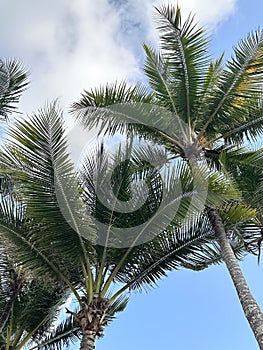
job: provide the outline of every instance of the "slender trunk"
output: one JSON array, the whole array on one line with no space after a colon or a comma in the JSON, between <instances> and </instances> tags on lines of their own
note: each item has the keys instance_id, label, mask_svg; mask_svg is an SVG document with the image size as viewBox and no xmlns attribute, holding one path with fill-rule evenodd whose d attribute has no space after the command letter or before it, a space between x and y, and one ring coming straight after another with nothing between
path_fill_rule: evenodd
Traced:
<instances>
[{"instance_id":1,"label":"slender trunk","mask_svg":"<svg viewBox=\"0 0 263 350\"><path fill-rule=\"evenodd\" d=\"M9 299L6 304L2 314L0 318L0 334L1 334L9 318L13 305L20 290L22 286L22 278L20 277L18 277L15 281L13 286L11 295L10 295Z\"/></svg>"},{"instance_id":2,"label":"slender trunk","mask_svg":"<svg viewBox=\"0 0 263 350\"><path fill-rule=\"evenodd\" d=\"M237 261L230 244L227 238L226 232L221 218L216 209L212 208L208 208L207 211L208 217L212 226L214 230L219 243L221 249L222 257L226 265L236 289L238 296L244 312L261 350L263 350L263 315L247 284L247 283Z\"/></svg>"},{"instance_id":3,"label":"slender trunk","mask_svg":"<svg viewBox=\"0 0 263 350\"><path fill-rule=\"evenodd\" d=\"M94 350L95 348L96 333L94 331L90 331L88 330L84 332L83 333L83 334L80 346L80 350Z\"/></svg>"}]
</instances>

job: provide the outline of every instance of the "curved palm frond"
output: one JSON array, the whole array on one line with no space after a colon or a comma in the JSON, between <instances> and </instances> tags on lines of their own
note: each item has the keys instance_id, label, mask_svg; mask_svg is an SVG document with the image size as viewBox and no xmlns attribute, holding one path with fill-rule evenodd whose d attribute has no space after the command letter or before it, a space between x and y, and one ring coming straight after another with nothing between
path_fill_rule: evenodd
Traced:
<instances>
[{"instance_id":1,"label":"curved palm frond","mask_svg":"<svg viewBox=\"0 0 263 350\"><path fill-rule=\"evenodd\" d=\"M34 275L41 277L50 276L54 279L58 279L62 281L67 281L66 275L75 274L75 277L79 276L74 265L72 266L68 260L67 266L66 266L61 256L52 248L52 244L44 249L43 247L37 247L37 239L39 240L38 236L45 235L48 231L48 227L36 223L25 216L25 205L19 201L9 197L3 197L0 201L0 224L1 250L8 252L8 256L14 260L18 265L22 265L25 270L34 271ZM60 267L64 267L63 271L64 275L60 272Z\"/></svg>"},{"instance_id":2,"label":"curved palm frond","mask_svg":"<svg viewBox=\"0 0 263 350\"><path fill-rule=\"evenodd\" d=\"M8 344L18 349L30 341L41 336L49 330L58 315L60 306L65 300L68 294L68 289L63 283L56 281L50 272L42 268L40 275L36 269L26 269L27 262L23 266L20 252L26 247L14 246L15 250L10 249L10 245L5 241L0 244L1 255L0 260L0 279L1 283L0 290L0 316L1 342L4 347ZM17 222L21 219L17 216L13 219ZM10 215L8 225L11 226ZM33 263L31 256L31 268ZM16 228L18 231L18 224Z\"/></svg>"},{"instance_id":3,"label":"curved palm frond","mask_svg":"<svg viewBox=\"0 0 263 350\"><path fill-rule=\"evenodd\" d=\"M211 108L209 114L203 115L204 123L199 133L199 138L209 134L214 130L224 138L224 133L226 141L242 142L244 137L257 136L262 130L262 113L261 102L259 97L262 93L261 83L262 79L263 53L263 31L260 30L250 33L246 39L241 40L239 44L234 50L235 56L227 62L226 67L221 73L216 89L212 95L208 97L206 102ZM225 129L221 129L225 124Z\"/></svg>"},{"instance_id":4,"label":"curved palm frond","mask_svg":"<svg viewBox=\"0 0 263 350\"><path fill-rule=\"evenodd\" d=\"M170 80L172 80L174 85L174 91L176 91L176 104L179 115L190 128L193 121L196 101L198 99L200 86L204 80L204 71L207 70L208 62L207 49L209 41L203 28L198 28L194 22L194 18L190 15L183 24L181 21L181 12L179 7L168 6L156 8L157 13L156 20L160 34L161 49L164 51L164 55L168 58L171 75Z\"/></svg>"},{"instance_id":5,"label":"curved palm frond","mask_svg":"<svg viewBox=\"0 0 263 350\"><path fill-rule=\"evenodd\" d=\"M74 169L68 154L67 143L65 136L61 114L54 104L45 110L42 110L29 121L23 121L17 122L14 128L9 130L12 140L6 147L3 153L1 162L12 175L21 194L26 205L27 216L46 227L45 231L42 235L33 233L31 238L39 248L41 243L43 249L49 248L52 243L52 248L59 250L65 255L70 254L73 261L84 258L80 251L79 247L82 241L81 235L87 235L92 240L92 230L87 217L84 221L85 215L85 211L81 204L78 191L78 183L74 173ZM59 242L64 241L64 245L62 248Z\"/></svg>"},{"instance_id":6,"label":"curved palm frond","mask_svg":"<svg viewBox=\"0 0 263 350\"><path fill-rule=\"evenodd\" d=\"M163 233L159 235L147 245L139 246L138 250L134 256L134 260L130 256L130 262L119 271L118 278L119 282L124 283L124 287L120 291L126 290L127 286L131 289L136 289L147 288L156 284L159 279L167 275L167 271L182 268L187 268L195 270L200 270L205 268L212 264L219 264L222 260L221 252L213 230L207 217L202 214L194 217L184 225L180 226L168 227ZM255 212L250 208L243 207L236 203L234 207L230 203L227 210L223 211L227 226L230 242L233 250L239 259L251 251L255 242L255 238L261 238L260 231L254 220L255 216ZM240 211L242 211L243 216L242 223L240 217ZM244 241L246 241L247 251L244 247ZM115 295L119 295L118 291Z\"/></svg>"},{"instance_id":7,"label":"curved palm frond","mask_svg":"<svg viewBox=\"0 0 263 350\"><path fill-rule=\"evenodd\" d=\"M21 63L16 60L10 60L4 61L0 60L0 120L2 119L6 120L10 114L16 110L16 105L20 98L21 94L25 91L28 86L28 72L24 68Z\"/></svg>"},{"instance_id":8,"label":"curved palm frond","mask_svg":"<svg viewBox=\"0 0 263 350\"><path fill-rule=\"evenodd\" d=\"M255 194L262 180L263 158L263 154L262 149L252 151L245 148L229 147L221 152L218 158L221 166L224 172L230 174L236 183L238 187L242 193L244 200L251 205L255 206L259 208L255 199Z\"/></svg>"},{"instance_id":9,"label":"curved palm frond","mask_svg":"<svg viewBox=\"0 0 263 350\"><path fill-rule=\"evenodd\" d=\"M103 265L104 276L101 282L104 293L110 285L109 281L115 281L136 285L136 277L132 282L128 282L133 270L144 269L143 261L152 255L151 262L155 261L157 270L159 265L163 267L163 274L156 275L156 279L165 275L165 271L173 268L186 267L186 262L191 260L201 263L202 259L205 266L218 260L220 255L217 247L216 254L212 247L214 238L198 232L191 233L191 226L186 228L180 239L180 227L204 207L205 203L218 205L225 201L238 199L241 195L224 175L217 172L212 173L206 168L200 168L200 176L193 177L193 173L185 161L182 165L175 161L173 166L169 164L168 155L163 148L151 145L151 147L138 143L128 159L117 152L117 158L110 158L104 147L100 147L89 155L85 160L81 173L81 181L83 185L83 197L88 209L97 222L97 226L101 246L96 247L98 262ZM135 180L146 181L148 188L147 197L137 211L130 212L123 209L125 202L130 200L131 190L130 185L133 184L133 204L139 202L143 196L143 191L134 184ZM99 193L101 191L109 193L111 185L116 200L111 201L106 197L104 203ZM104 189L103 184L107 171L112 175L111 180ZM122 200L122 210L118 211L117 200ZM156 167L144 160L151 159ZM163 265L166 255L169 262ZM170 169L170 173L164 169L165 165ZM237 250L241 252L242 249L240 245ZM206 252L202 257L201 251ZM101 231L103 226L105 232ZM168 254L166 248L170 249ZM203 180L206 186L202 185ZM119 228L122 232L118 233ZM127 285L122 288L126 289Z\"/></svg>"},{"instance_id":10,"label":"curved palm frond","mask_svg":"<svg viewBox=\"0 0 263 350\"><path fill-rule=\"evenodd\" d=\"M48 281L34 279L25 283L18 300L15 304L13 312L14 318L13 327L15 347L19 349L33 341L35 342L43 338L45 334L49 332L59 315L61 306L65 301L69 294L69 290L57 282L52 284ZM15 333L20 333L18 332L23 329L23 333L19 339L15 337Z\"/></svg>"},{"instance_id":11,"label":"curved palm frond","mask_svg":"<svg viewBox=\"0 0 263 350\"><path fill-rule=\"evenodd\" d=\"M158 104L167 108L173 112L177 114L176 95L174 87L174 83L171 78L171 74L168 60L159 53L152 49L144 43L144 48L146 56L146 60L144 68L145 73L148 78L149 85L153 91L158 101Z\"/></svg>"},{"instance_id":12,"label":"curved palm frond","mask_svg":"<svg viewBox=\"0 0 263 350\"><path fill-rule=\"evenodd\" d=\"M110 106L115 104L137 102L141 102L148 103L152 101L152 96L146 88L141 85L132 86L128 86L126 82L118 83L113 84L108 84L104 87L101 86L100 88L89 91L84 90L82 97L79 103L74 103L71 107L73 111L77 111L89 107L105 107Z\"/></svg>"},{"instance_id":13,"label":"curved palm frond","mask_svg":"<svg viewBox=\"0 0 263 350\"><path fill-rule=\"evenodd\" d=\"M81 332L79 327L74 320L72 316L69 316L63 321L58 324L49 334L38 341L38 345L31 347L31 350L36 349L41 349L62 350L64 346L69 346L70 344L74 345L79 340L81 336Z\"/></svg>"}]
</instances>

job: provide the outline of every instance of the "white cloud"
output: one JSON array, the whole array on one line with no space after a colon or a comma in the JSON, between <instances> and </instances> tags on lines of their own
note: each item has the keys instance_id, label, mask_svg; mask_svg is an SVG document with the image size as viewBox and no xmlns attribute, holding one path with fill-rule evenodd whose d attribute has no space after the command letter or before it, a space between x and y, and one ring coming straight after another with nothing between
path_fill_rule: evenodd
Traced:
<instances>
[{"instance_id":1,"label":"white cloud","mask_svg":"<svg viewBox=\"0 0 263 350\"><path fill-rule=\"evenodd\" d=\"M0 42L1 42L0 57L16 57L21 59L31 71L31 87L22 100L22 109L29 113L41 106L48 100L61 97L62 107L66 107L73 101L77 99L83 90L110 82L126 79L136 81L141 78L142 56L141 43L153 39L153 4L160 4L157 0L148 1L134 0L78 0L72 1L68 0L44 1L26 0L22 1L6 0L1 5ZM178 2L182 7L183 13L187 14L192 11L197 13L197 18L210 26L214 26L232 13L235 6L235 0L190 0Z\"/></svg>"},{"instance_id":2,"label":"white cloud","mask_svg":"<svg viewBox=\"0 0 263 350\"><path fill-rule=\"evenodd\" d=\"M22 5L13 0L4 5L5 21L1 21L1 26L8 28L5 32L1 30L2 49L5 56L11 56L20 57L31 69L31 88L24 99L24 104L27 111L31 111L48 99L61 96L62 104L66 105L78 97L83 88L87 88L111 81L119 80L139 76L137 61L132 50L126 47L125 43L116 38L119 30L120 20L119 14L104 0L93 1L80 0L72 2L67 0L54 2L50 0L38 3L33 0L25 0ZM11 28L8 18L13 18L14 23Z\"/></svg>"},{"instance_id":3,"label":"white cloud","mask_svg":"<svg viewBox=\"0 0 263 350\"><path fill-rule=\"evenodd\" d=\"M163 0L154 0L154 5L165 4L177 4L181 7L183 18L187 17L190 12L196 15L196 19L201 23L210 27L214 27L231 15L234 12L237 0L186 0L188 1L182 0L175 1Z\"/></svg>"}]
</instances>

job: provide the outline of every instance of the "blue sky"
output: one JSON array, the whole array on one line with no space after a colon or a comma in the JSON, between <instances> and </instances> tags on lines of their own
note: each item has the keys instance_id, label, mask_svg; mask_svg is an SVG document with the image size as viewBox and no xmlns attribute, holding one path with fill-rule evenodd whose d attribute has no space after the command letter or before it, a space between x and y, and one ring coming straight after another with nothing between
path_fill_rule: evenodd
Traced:
<instances>
[{"instance_id":1,"label":"blue sky","mask_svg":"<svg viewBox=\"0 0 263 350\"><path fill-rule=\"evenodd\" d=\"M154 43L156 39L153 29L152 16L152 4L159 1L121 0L106 1L78 0L73 1L63 0L41 2L33 0L0 0L1 7L0 38L1 42L0 57L19 57L31 71L31 87L22 99L21 110L26 113L30 113L43 105L45 101L59 96L62 107L66 108L73 101L78 98L82 90L117 80L127 79L133 81L142 80L141 66L143 62L141 43L145 41ZM194 272L183 270L170 273L168 277L159 283L159 287L148 293L132 295L127 309L106 329L104 338L98 341L96 350L121 349L155 350L159 349L232 350L250 350L257 349L257 345L239 304L232 284L224 265L211 267L203 272ZM252 29L262 25L263 4L261 0L190 0L183 3L183 9L186 14L191 10L197 13L197 18L207 25L213 36L211 52L217 56L224 50L229 57L233 45ZM262 263L259 267L255 257L248 257L241 265L253 293L263 309L263 278Z\"/></svg>"}]
</instances>

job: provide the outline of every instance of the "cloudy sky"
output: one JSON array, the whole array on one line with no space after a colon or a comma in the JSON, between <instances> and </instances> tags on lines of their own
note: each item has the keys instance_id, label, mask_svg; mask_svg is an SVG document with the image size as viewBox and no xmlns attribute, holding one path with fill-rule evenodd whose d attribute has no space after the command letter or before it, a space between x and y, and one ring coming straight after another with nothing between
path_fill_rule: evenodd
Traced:
<instances>
[{"instance_id":1,"label":"cloudy sky","mask_svg":"<svg viewBox=\"0 0 263 350\"><path fill-rule=\"evenodd\" d=\"M0 0L1 15L0 30L0 58L19 58L31 72L31 85L21 101L20 110L29 114L42 106L46 101L59 97L61 106L66 110L73 101L79 98L81 92L85 89L125 79L133 82L142 81L143 52L140 45L145 41L155 46L157 37L152 19L154 11L153 5L158 5L159 1L143 0L44 0ZM223 266L216 266L198 274L188 271L176 272L160 283L160 288L154 290L148 295L134 295L127 309L106 331L105 337L98 342L97 350L113 349L118 350L124 349L155 350L159 349L200 350L252 350L257 348L254 338L243 315L227 273ZM250 30L262 24L263 0L185 0L179 2L185 15L192 11L203 24L207 26L214 38L210 49L217 56L224 50L229 57L231 47ZM258 267L255 259L249 258L242 265L254 294L263 308L263 283L262 266Z\"/></svg>"},{"instance_id":2,"label":"cloudy sky","mask_svg":"<svg viewBox=\"0 0 263 350\"><path fill-rule=\"evenodd\" d=\"M31 88L24 97L21 106L25 112L30 113L41 106L49 99L60 97L61 105L66 108L70 103L78 98L82 90L109 82L126 79L134 82L142 79L143 52L141 47L143 42L150 42L154 44L156 36L152 19L154 11L153 5L159 1L123 0L74 0L48 0L44 1L28 0L0 0L1 8L0 57L19 57L31 72ZM203 0L199 1L189 0L183 7L185 15L192 10L202 22L214 27L219 23L233 14L235 7L235 0Z\"/></svg>"}]
</instances>

